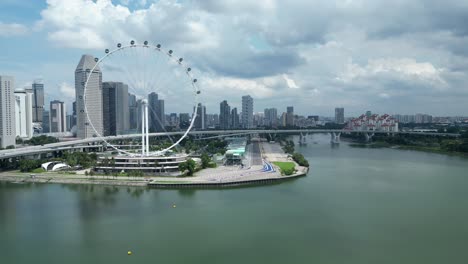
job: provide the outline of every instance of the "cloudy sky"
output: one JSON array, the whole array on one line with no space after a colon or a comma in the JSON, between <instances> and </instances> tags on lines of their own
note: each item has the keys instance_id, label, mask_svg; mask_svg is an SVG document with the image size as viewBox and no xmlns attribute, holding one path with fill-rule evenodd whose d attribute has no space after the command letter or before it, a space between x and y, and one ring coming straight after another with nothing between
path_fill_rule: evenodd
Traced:
<instances>
[{"instance_id":1,"label":"cloudy sky","mask_svg":"<svg viewBox=\"0 0 468 264\"><path fill-rule=\"evenodd\" d=\"M281 113L291 104L299 114L332 116L335 106L345 107L346 116L357 115L365 111L410 114L422 112L437 115L468 115L468 0L323 0L271 0L253 1L231 0L60 0L34 1L0 0L0 74L15 75L19 89L38 77L45 81L48 99L61 99L69 103L74 100L74 71L82 54L102 55L104 49L132 39L161 43L171 48L194 68L209 113L218 113L220 100L227 99L232 106L240 106L241 95L250 94L254 99L254 111L262 111L266 107L277 107Z\"/></svg>"}]
</instances>

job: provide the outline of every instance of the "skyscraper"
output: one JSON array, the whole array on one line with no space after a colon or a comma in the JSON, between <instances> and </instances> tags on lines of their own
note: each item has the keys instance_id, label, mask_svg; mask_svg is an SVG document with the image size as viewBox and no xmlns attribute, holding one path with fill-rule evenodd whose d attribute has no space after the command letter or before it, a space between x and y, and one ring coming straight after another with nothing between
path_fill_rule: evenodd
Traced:
<instances>
[{"instance_id":1,"label":"skyscraper","mask_svg":"<svg viewBox=\"0 0 468 264\"><path fill-rule=\"evenodd\" d=\"M237 108L233 108L231 111L230 119L230 127L234 129L240 128L239 127L239 115L237 111Z\"/></svg>"},{"instance_id":2,"label":"skyscraper","mask_svg":"<svg viewBox=\"0 0 468 264\"><path fill-rule=\"evenodd\" d=\"M31 138L33 135L33 118L32 97L32 93L28 92L24 90L18 90L14 92L15 98L15 109L16 137L27 139Z\"/></svg>"},{"instance_id":3,"label":"skyscraper","mask_svg":"<svg viewBox=\"0 0 468 264\"><path fill-rule=\"evenodd\" d=\"M202 130L206 128L206 107L200 103L199 102L197 109L196 108L197 116L194 124L194 128L200 130Z\"/></svg>"},{"instance_id":4,"label":"skyscraper","mask_svg":"<svg viewBox=\"0 0 468 264\"><path fill-rule=\"evenodd\" d=\"M42 133L50 133L50 112L46 110L43 111L43 116L42 121L43 119L42 126Z\"/></svg>"},{"instance_id":5,"label":"skyscraper","mask_svg":"<svg viewBox=\"0 0 468 264\"><path fill-rule=\"evenodd\" d=\"M93 137L96 133L94 129L101 135L103 135L103 118L102 87L102 74L99 67L96 67L92 73L91 70L96 64L93 56L89 55L83 55L75 71L75 90L76 98L77 120L77 137L82 138L86 138ZM85 97L84 90L86 82L89 76L90 76L86 91L86 104L88 115L86 114L85 103ZM91 122L94 128L91 126Z\"/></svg>"},{"instance_id":6,"label":"skyscraper","mask_svg":"<svg viewBox=\"0 0 468 264\"><path fill-rule=\"evenodd\" d=\"M74 126L78 125L77 124L77 113L76 106L76 102L75 100L72 104L72 115L71 119L72 123L69 126L71 130Z\"/></svg>"},{"instance_id":7,"label":"skyscraper","mask_svg":"<svg viewBox=\"0 0 468 264\"><path fill-rule=\"evenodd\" d=\"M49 119L50 121L49 126L51 134L52 133L60 132L64 132L67 130L66 121L66 107L64 102L57 100L55 100L50 102L50 115ZM45 119L43 123L46 122Z\"/></svg>"},{"instance_id":8,"label":"skyscraper","mask_svg":"<svg viewBox=\"0 0 468 264\"><path fill-rule=\"evenodd\" d=\"M253 128L253 98L249 95L245 95L247 96L242 96L242 108L241 119L242 127L248 129Z\"/></svg>"},{"instance_id":9,"label":"skyscraper","mask_svg":"<svg viewBox=\"0 0 468 264\"><path fill-rule=\"evenodd\" d=\"M335 108L335 123L340 124L344 124L344 108Z\"/></svg>"},{"instance_id":10,"label":"skyscraper","mask_svg":"<svg viewBox=\"0 0 468 264\"><path fill-rule=\"evenodd\" d=\"M128 95L129 119L129 128L134 130L137 129L138 125L138 114L137 101L136 96L130 93Z\"/></svg>"},{"instance_id":11,"label":"skyscraper","mask_svg":"<svg viewBox=\"0 0 468 264\"><path fill-rule=\"evenodd\" d=\"M275 108L267 108L264 110L265 126L272 127L277 127L278 123L278 118L277 109Z\"/></svg>"},{"instance_id":12,"label":"skyscraper","mask_svg":"<svg viewBox=\"0 0 468 264\"><path fill-rule=\"evenodd\" d=\"M32 85L32 106L33 122L39 122L39 123L43 121L44 101L44 85L41 80L35 80Z\"/></svg>"},{"instance_id":13,"label":"skyscraper","mask_svg":"<svg viewBox=\"0 0 468 264\"><path fill-rule=\"evenodd\" d=\"M221 129L225 130L230 128L230 107L227 101L225 100L220 103L220 106L219 123Z\"/></svg>"},{"instance_id":14,"label":"skyscraper","mask_svg":"<svg viewBox=\"0 0 468 264\"><path fill-rule=\"evenodd\" d=\"M8 76L0 76L0 147L5 148L11 145L15 145L16 130L15 109L15 98L14 94L15 82L14 77Z\"/></svg>"},{"instance_id":15,"label":"skyscraper","mask_svg":"<svg viewBox=\"0 0 468 264\"><path fill-rule=\"evenodd\" d=\"M187 129L189 127L190 123L190 114L188 113L180 113L179 116L179 127L182 129Z\"/></svg>"},{"instance_id":16,"label":"skyscraper","mask_svg":"<svg viewBox=\"0 0 468 264\"><path fill-rule=\"evenodd\" d=\"M286 126L290 126L290 127L294 126L294 108L293 106L289 106L287 107L286 118Z\"/></svg>"},{"instance_id":17,"label":"skyscraper","mask_svg":"<svg viewBox=\"0 0 468 264\"><path fill-rule=\"evenodd\" d=\"M128 132L130 127L130 123L128 102L128 85L121 82L103 82L102 86L103 88L103 115L104 135L119 135Z\"/></svg>"},{"instance_id":18,"label":"skyscraper","mask_svg":"<svg viewBox=\"0 0 468 264\"><path fill-rule=\"evenodd\" d=\"M154 92L153 92L148 95L148 108L150 119L150 126L151 130L156 131L164 131L165 123L165 119L164 100L158 98L158 94Z\"/></svg>"}]
</instances>

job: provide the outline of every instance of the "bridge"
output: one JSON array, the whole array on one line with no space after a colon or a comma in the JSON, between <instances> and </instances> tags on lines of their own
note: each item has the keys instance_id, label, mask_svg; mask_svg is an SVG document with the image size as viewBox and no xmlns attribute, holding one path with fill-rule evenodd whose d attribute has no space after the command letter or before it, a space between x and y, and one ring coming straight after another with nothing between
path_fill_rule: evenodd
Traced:
<instances>
[{"instance_id":1,"label":"bridge","mask_svg":"<svg viewBox=\"0 0 468 264\"><path fill-rule=\"evenodd\" d=\"M274 137L277 134L299 134L301 142L306 135L314 133L324 133L331 134L331 143L339 143L341 133L353 133L364 134L369 141L375 134L393 134L416 135L432 136L457 137L461 135L452 133L416 132L405 132L369 131L360 131L340 129L291 129L289 130L283 129L281 130L212 130L190 131L189 135L195 136L197 140L216 138L222 138L232 136L259 134L268 134ZM93 138L79 139L76 140L54 143L38 146L31 146L14 149L0 150L0 159L7 159L17 157L33 157L36 155L67 150L83 150L104 147L101 143L102 139L98 137ZM129 135L108 136L103 138L107 141L116 141L130 139L137 139L141 138L141 134L127 134ZM176 136L182 136L186 131L178 131L176 132L163 132L149 133L149 137Z\"/></svg>"}]
</instances>

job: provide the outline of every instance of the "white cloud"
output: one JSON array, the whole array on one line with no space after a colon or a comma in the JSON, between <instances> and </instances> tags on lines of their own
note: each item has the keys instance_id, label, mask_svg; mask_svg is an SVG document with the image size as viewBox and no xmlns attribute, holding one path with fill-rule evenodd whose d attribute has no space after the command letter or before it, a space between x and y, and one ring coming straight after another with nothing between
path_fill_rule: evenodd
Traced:
<instances>
[{"instance_id":1,"label":"white cloud","mask_svg":"<svg viewBox=\"0 0 468 264\"><path fill-rule=\"evenodd\" d=\"M25 26L21 24L13 23L9 23L11 24L0 22L0 37L20 36L23 35L27 34L29 31L29 29Z\"/></svg>"},{"instance_id":2,"label":"white cloud","mask_svg":"<svg viewBox=\"0 0 468 264\"><path fill-rule=\"evenodd\" d=\"M347 65L346 71L339 76L338 79L346 82L352 81L357 78L364 78L371 77L382 74L394 74L399 77L406 78L415 78L419 80L426 81L435 84L441 84L445 83L441 76L443 69L438 69L428 62L417 62L413 59L407 58L388 58L382 59L372 59L368 61L368 64L362 67L354 63L350 60Z\"/></svg>"},{"instance_id":3,"label":"white cloud","mask_svg":"<svg viewBox=\"0 0 468 264\"><path fill-rule=\"evenodd\" d=\"M299 89L299 87L293 79L289 78L290 77L286 74L283 74L282 76L286 82L288 87L288 88L295 89Z\"/></svg>"},{"instance_id":4,"label":"white cloud","mask_svg":"<svg viewBox=\"0 0 468 264\"><path fill-rule=\"evenodd\" d=\"M60 85L60 92L67 98L74 98L75 96L75 88L73 86L66 82L62 82Z\"/></svg>"}]
</instances>

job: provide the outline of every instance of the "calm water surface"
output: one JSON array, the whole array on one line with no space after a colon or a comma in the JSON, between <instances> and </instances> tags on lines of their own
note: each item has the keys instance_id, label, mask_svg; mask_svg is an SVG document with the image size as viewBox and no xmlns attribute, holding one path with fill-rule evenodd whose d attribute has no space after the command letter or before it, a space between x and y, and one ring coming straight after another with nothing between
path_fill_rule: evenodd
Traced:
<instances>
[{"instance_id":1,"label":"calm water surface","mask_svg":"<svg viewBox=\"0 0 468 264\"><path fill-rule=\"evenodd\" d=\"M237 263L425 263L468 263L468 159L420 152L385 149L367 149L351 148L344 142L337 148L331 148L328 137L316 135L307 147L296 147L310 161L311 169L307 177L276 185L226 190L166 190L104 187L100 186L0 184L0 263L6 263ZM133 251L133 256L127 256L127 250Z\"/></svg>"}]
</instances>

